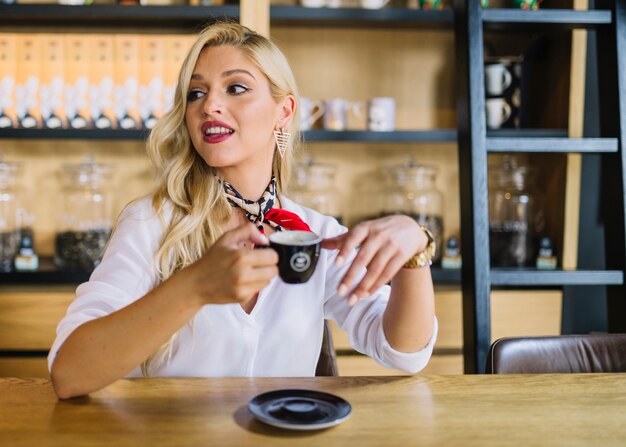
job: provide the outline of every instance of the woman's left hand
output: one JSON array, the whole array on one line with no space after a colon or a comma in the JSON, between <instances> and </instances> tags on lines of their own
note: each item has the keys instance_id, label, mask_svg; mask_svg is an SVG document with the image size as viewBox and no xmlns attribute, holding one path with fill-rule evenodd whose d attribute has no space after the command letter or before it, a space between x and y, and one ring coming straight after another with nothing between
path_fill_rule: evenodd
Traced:
<instances>
[{"instance_id":1,"label":"woman's left hand","mask_svg":"<svg viewBox=\"0 0 626 447\"><path fill-rule=\"evenodd\" d=\"M368 296L392 279L407 261L417 253L425 249L429 239L413 218L405 215L394 215L362 222L344 234L333 238L325 239L322 244L322 248L339 250L336 262L337 266L341 266L350 255L354 249L361 246L350 267L344 276L337 291L341 295L346 295L359 276L364 267L367 271L361 280L354 288L350 296L349 304L353 305L361 298Z\"/></svg>"}]
</instances>

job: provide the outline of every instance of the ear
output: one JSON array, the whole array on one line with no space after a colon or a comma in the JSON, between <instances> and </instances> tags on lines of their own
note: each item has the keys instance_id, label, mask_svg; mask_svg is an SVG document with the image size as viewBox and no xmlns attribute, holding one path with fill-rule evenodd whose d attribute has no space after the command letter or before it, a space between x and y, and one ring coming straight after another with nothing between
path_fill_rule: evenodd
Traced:
<instances>
[{"instance_id":1,"label":"ear","mask_svg":"<svg viewBox=\"0 0 626 447\"><path fill-rule=\"evenodd\" d=\"M295 97L292 95L288 95L284 98L278 102L278 113L277 128L288 128L290 123L294 116L296 107Z\"/></svg>"}]
</instances>

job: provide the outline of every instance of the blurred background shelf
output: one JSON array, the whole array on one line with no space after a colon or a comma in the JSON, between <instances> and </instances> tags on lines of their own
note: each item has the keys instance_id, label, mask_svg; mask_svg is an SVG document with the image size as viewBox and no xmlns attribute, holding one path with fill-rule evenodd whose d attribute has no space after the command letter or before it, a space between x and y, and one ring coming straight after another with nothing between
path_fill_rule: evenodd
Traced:
<instances>
[{"instance_id":1,"label":"blurred background shelf","mask_svg":"<svg viewBox=\"0 0 626 447\"><path fill-rule=\"evenodd\" d=\"M541 9L534 11L527 11L520 9L494 8L483 10L483 21L485 29L510 31L513 29L543 28L548 27L552 28L557 27L564 29L584 29L607 25L611 24L612 16L611 11L607 10L599 10L581 11L569 9Z\"/></svg>"},{"instance_id":2,"label":"blurred background shelf","mask_svg":"<svg viewBox=\"0 0 626 447\"><path fill-rule=\"evenodd\" d=\"M164 25L168 27L181 27L200 26L219 17L238 19L240 9L238 5L202 6L173 5L169 6L107 5L103 4L74 6L49 4L16 4L12 5L0 5L0 25L14 25L72 26L99 25L109 27L113 26L154 27ZM191 27L188 31L196 31Z\"/></svg>"},{"instance_id":3,"label":"blurred background shelf","mask_svg":"<svg viewBox=\"0 0 626 447\"><path fill-rule=\"evenodd\" d=\"M271 6L270 11L270 20L272 25L283 26L293 26L304 27L308 26L325 27L356 28L363 27L396 28L445 29L453 29L454 15L452 10L422 10L402 8L385 8L374 10L359 8L312 8L289 6Z\"/></svg>"},{"instance_id":4,"label":"blurred background shelf","mask_svg":"<svg viewBox=\"0 0 626 447\"><path fill-rule=\"evenodd\" d=\"M48 284L61 285L77 285L90 279L91 272L85 271L72 271L59 269L54 266L52 258L48 257L44 257L40 259L40 270L33 272L0 272L0 284L4 286L29 285L44 285ZM452 269L432 268L432 272L435 283L442 284L460 284L460 270L456 269Z\"/></svg>"},{"instance_id":5,"label":"blurred background shelf","mask_svg":"<svg viewBox=\"0 0 626 447\"><path fill-rule=\"evenodd\" d=\"M303 131L303 139L307 142L394 142L403 143L436 142L456 142L457 138L456 129L432 129L430 130L401 130L389 132L381 132L361 130L336 131L320 130ZM60 139L83 140L146 140L149 130L133 129L35 129L10 128L12 129L0 129L0 139ZM564 138L568 135L566 130L556 129L505 129L487 132L489 138L507 139L507 141L524 138L530 139L551 138ZM601 148L616 147L616 141L608 141L601 144ZM583 144L595 147L592 139ZM501 145L497 139L493 146ZM535 144L529 142L524 144Z\"/></svg>"}]
</instances>

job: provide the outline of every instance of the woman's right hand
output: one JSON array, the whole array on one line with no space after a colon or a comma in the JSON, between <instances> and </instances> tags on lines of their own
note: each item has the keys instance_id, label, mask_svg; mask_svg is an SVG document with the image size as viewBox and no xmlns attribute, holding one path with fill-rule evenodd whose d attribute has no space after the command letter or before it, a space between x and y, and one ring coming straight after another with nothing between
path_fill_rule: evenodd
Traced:
<instances>
[{"instance_id":1,"label":"woman's right hand","mask_svg":"<svg viewBox=\"0 0 626 447\"><path fill-rule=\"evenodd\" d=\"M181 272L185 272L187 284L192 287L192 294L200 299L202 305L211 304L246 303L271 281L278 273L278 254L273 250L253 250L244 246L261 245L267 245L270 241L251 223L247 223L232 230L225 232L200 259Z\"/></svg>"}]
</instances>

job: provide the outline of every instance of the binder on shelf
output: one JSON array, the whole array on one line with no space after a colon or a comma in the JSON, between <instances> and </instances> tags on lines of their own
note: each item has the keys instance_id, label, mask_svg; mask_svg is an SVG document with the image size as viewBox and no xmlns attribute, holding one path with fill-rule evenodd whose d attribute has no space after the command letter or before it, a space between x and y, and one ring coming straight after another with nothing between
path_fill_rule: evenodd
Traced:
<instances>
[{"instance_id":1,"label":"binder on shelf","mask_svg":"<svg viewBox=\"0 0 626 447\"><path fill-rule=\"evenodd\" d=\"M163 96L164 112L170 111L173 106L178 73L180 69L185 56L191 44L191 39L194 36L172 35L163 36L165 60L164 67L164 83Z\"/></svg>"},{"instance_id":2,"label":"binder on shelf","mask_svg":"<svg viewBox=\"0 0 626 447\"><path fill-rule=\"evenodd\" d=\"M140 43L139 90L139 109L143 128L150 129L155 125L158 118L162 115L163 107L164 67L164 50L165 42L160 36L150 35L142 35Z\"/></svg>"},{"instance_id":3,"label":"binder on shelf","mask_svg":"<svg viewBox=\"0 0 626 447\"><path fill-rule=\"evenodd\" d=\"M90 52L89 67L89 92L88 97L90 114L93 127L100 129L106 129L115 128L114 101L113 102L114 82L114 47L113 36L109 34L95 34L90 36L92 51Z\"/></svg>"},{"instance_id":4,"label":"binder on shelf","mask_svg":"<svg viewBox=\"0 0 626 447\"><path fill-rule=\"evenodd\" d=\"M0 36L0 129L12 128L17 126L16 101L15 92L17 72L17 34L2 33Z\"/></svg>"},{"instance_id":5,"label":"binder on shelf","mask_svg":"<svg viewBox=\"0 0 626 447\"><path fill-rule=\"evenodd\" d=\"M56 129L66 127L66 118L64 106L64 96L63 92L65 85L65 48L63 36L56 34L42 34L40 38L42 60L41 71L40 108L42 123L42 127L47 128Z\"/></svg>"},{"instance_id":6,"label":"binder on shelf","mask_svg":"<svg viewBox=\"0 0 626 447\"><path fill-rule=\"evenodd\" d=\"M65 34L66 61L65 107L67 123L69 128L83 129L89 126L91 119L89 112L88 102L89 74L89 55L91 51L90 42L86 35L79 34Z\"/></svg>"},{"instance_id":7,"label":"binder on shelf","mask_svg":"<svg viewBox=\"0 0 626 447\"><path fill-rule=\"evenodd\" d=\"M39 99L41 64L40 41L36 35L18 35L17 52L17 74L15 96L16 111L18 123L18 127L30 129L41 127L41 118L39 104Z\"/></svg>"},{"instance_id":8,"label":"binder on shelf","mask_svg":"<svg viewBox=\"0 0 626 447\"><path fill-rule=\"evenodd\" d=\"M138 99L139 75L139 61L140 37L136 35L121 34L114 37L115 53L115 69L114 100L115 116L117 123L117 127L121 129L134 129L141 128Z\"/></svg>"}]
</instances>

